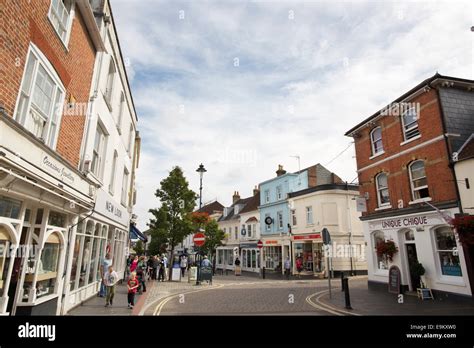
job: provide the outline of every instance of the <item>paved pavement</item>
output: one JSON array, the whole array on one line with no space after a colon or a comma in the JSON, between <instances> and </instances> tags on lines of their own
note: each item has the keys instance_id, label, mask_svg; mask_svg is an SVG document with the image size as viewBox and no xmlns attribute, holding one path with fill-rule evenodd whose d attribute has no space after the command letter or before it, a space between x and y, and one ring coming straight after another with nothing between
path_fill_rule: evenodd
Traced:
<instances>
[{"instance_id":1,"label":"paved pavement","mask_svg":"<svg viewBox=\"0 0 474 348\"><path fill-rule=\"evenodd\" d=\"M341 281L335 282L337 287L336 291L332 291L332 299L329 298L329 294L326 292L314 298L316 302L323 305L329 305L329 308L346 311L350 313L362 315L405 315L409 316L438 315L444 316L461 315L474 315L474 300L468 299L459 300L448 296L438 296L434 295L434 300L420 300L415 293L403 295L403 303L399 303L398 295L385 291L369 289L367 283L367 277L349 279L349 287L350 299L352 310L345 309L345 296L341 289ZM319 300L316 300L319 296Z\"/></svg>"}]
</instances>

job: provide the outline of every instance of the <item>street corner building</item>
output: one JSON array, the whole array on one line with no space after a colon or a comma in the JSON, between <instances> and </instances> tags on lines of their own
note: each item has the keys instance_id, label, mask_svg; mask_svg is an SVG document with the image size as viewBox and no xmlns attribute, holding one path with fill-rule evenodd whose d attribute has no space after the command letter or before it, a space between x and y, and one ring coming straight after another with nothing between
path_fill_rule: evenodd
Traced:
<instances>
[{"instance_id":1,"label":"street corner building","mask_svg":"<svg viewBox=\"0 0 474 348\"><path fill-rule=\"evenodd\" d=\"M354 139L356 151L361 203L365 210L361 218L368 247L369 286L387 288L390 267L396 266L401 276L401 291L417 291L421 280L425 286L443 295L455 294L464 297L472 296L474 284L473 272L474 258L474 247L466 243L461 243L457 231L452 228L452 218L473 211L473 195L469 182L473 172L472 159L473 152L470 143L474 129L474 81L435 74L396 99L384 108L350 129L346 134ZM421 264L426 273L419 272Z\"/></svg>"},{"instance_id":2,"label":"street corner building","mask_svg":"<svg viewBox=\"0 0 474 348\"><path fill-rule=\"evenodd\" d=\"M138 165L140 144L137 128L137 118L109 2L105 1L66 0L19 1L7 0L2 3L3 20L0 25L5 43L1 56L0 143L0 315L45 315L65 314L72 307L97 294L100 284L100 260L109 252L115 268L122 277L124 272L132 210L135 200L135 171Z\"/></svg>"},{"instance_id":3,"label":"street corner building","mask_svg":"<svg viewBox=\"0 0 474 348\"><path fill-rule=\"evenodd\" d=\"M264 182L260 183L260 204L259 208L261 236L263 244L263 267L270 272L284 273L283 264L287 257L291 262L291 273L296 274L319 277L327 277L330 269L338 273L347 272L354 274L367 274L367 264L365 258L365 244L355 198L358 194L358 186L345 183L336 175L320 164L317 164L294 173L287 173L281 165L276 172L277 176ZM332 238L331 250L324 249L323 244L322 232L324 228L328 230ZM297 264L301 262L302 267L298 273ZM332 265L328 265L327 256L330 256Z\"/></svg>"}]
</instances>

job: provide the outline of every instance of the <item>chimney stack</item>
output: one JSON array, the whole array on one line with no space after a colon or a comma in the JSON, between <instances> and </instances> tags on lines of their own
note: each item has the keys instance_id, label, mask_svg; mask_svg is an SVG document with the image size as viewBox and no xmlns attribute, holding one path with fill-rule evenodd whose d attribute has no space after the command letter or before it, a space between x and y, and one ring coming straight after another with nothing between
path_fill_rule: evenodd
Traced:
<instances>
[{"instance_id":1,"label":"chimney stack","mask_svg":"<svg viewBox=\"0 0 474 348\"><path fill-rule=\"evenodd\" d=\"M240 201L240 196L238 191L234 191L234 195L232 197L233 204L235 204L239 199Z\"/></svg>"},{"instance_id":2,"label":"chimney stack","mask_svg":"<svg viewBox=\"0 0 474 348\"><path fill-rule=\"evenodd\" d=\"M258 194L259 194L259 190L257 186L255 186L253 190L253 194L254 196Z\"/></svg>"},{"instance_id":3,"label":"chimney stack","mask_svg":"<svg viewBox=\"0 0 474 348\"><path fill-rule=\"evenodd\" d=\"M278 170L276 171L277 177L282 175L286 174L286 171L284 170L282 165L278 165Z\"/></svg>"}]
</instances>

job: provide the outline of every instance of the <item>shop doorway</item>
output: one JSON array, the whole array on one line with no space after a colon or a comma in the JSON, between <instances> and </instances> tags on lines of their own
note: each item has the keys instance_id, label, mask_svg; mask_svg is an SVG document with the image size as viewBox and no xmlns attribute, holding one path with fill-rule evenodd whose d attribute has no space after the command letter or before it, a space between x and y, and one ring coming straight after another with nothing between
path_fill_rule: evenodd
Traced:
<instances>
[{"instance_id":1,"label":"shop doorway","mask_svg":"<svg viewBox=\"0 0 474 348\"><path fill-rule=\"evenodd\" d=\"M409 274L410 288L411 291L416 291L417 287L419 287L420 281L420 276L415 273L414 270L417 264L419 263L417 255L415 240L415 236L413 230L408 230L410 231L405 232L405 247L406 257L408 268Z\"/></svg>"}]
</instances>

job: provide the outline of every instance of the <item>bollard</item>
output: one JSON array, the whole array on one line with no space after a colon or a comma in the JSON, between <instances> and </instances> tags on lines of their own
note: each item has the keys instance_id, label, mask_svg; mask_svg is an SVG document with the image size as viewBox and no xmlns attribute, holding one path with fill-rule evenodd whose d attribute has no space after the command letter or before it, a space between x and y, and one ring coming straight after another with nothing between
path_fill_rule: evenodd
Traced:
<instances>
[{"instance_id":1,"label":"bollard","mask_svg":"<svg viewBox=\"0 0 474 348\"><path fill-rule=\"evenodd\" d=\"M344 289L344 272L341 272L341 290L343 293Z\"/></svg>"},{"instance_id":2,"label":"bollard","mask_svg":"<svg viewBox=\"0 0 474 348\"><path fill-rule=\"evenodd\" d=\"M343 280L345 295L345 308L348 309L352 310L352 308L350 302L350 295L349 291L348 278L344 278Z\"/></svg>"},{"instance_id":3,"label":"bollard","mask_svg":"<svg viewBox=\"0 0 474 348\"><path fill-rule=\"evenodd\" d=\"M262 278L265 279L265 267L263 267L262 270Z\"/></svg>"}]
</instances>

